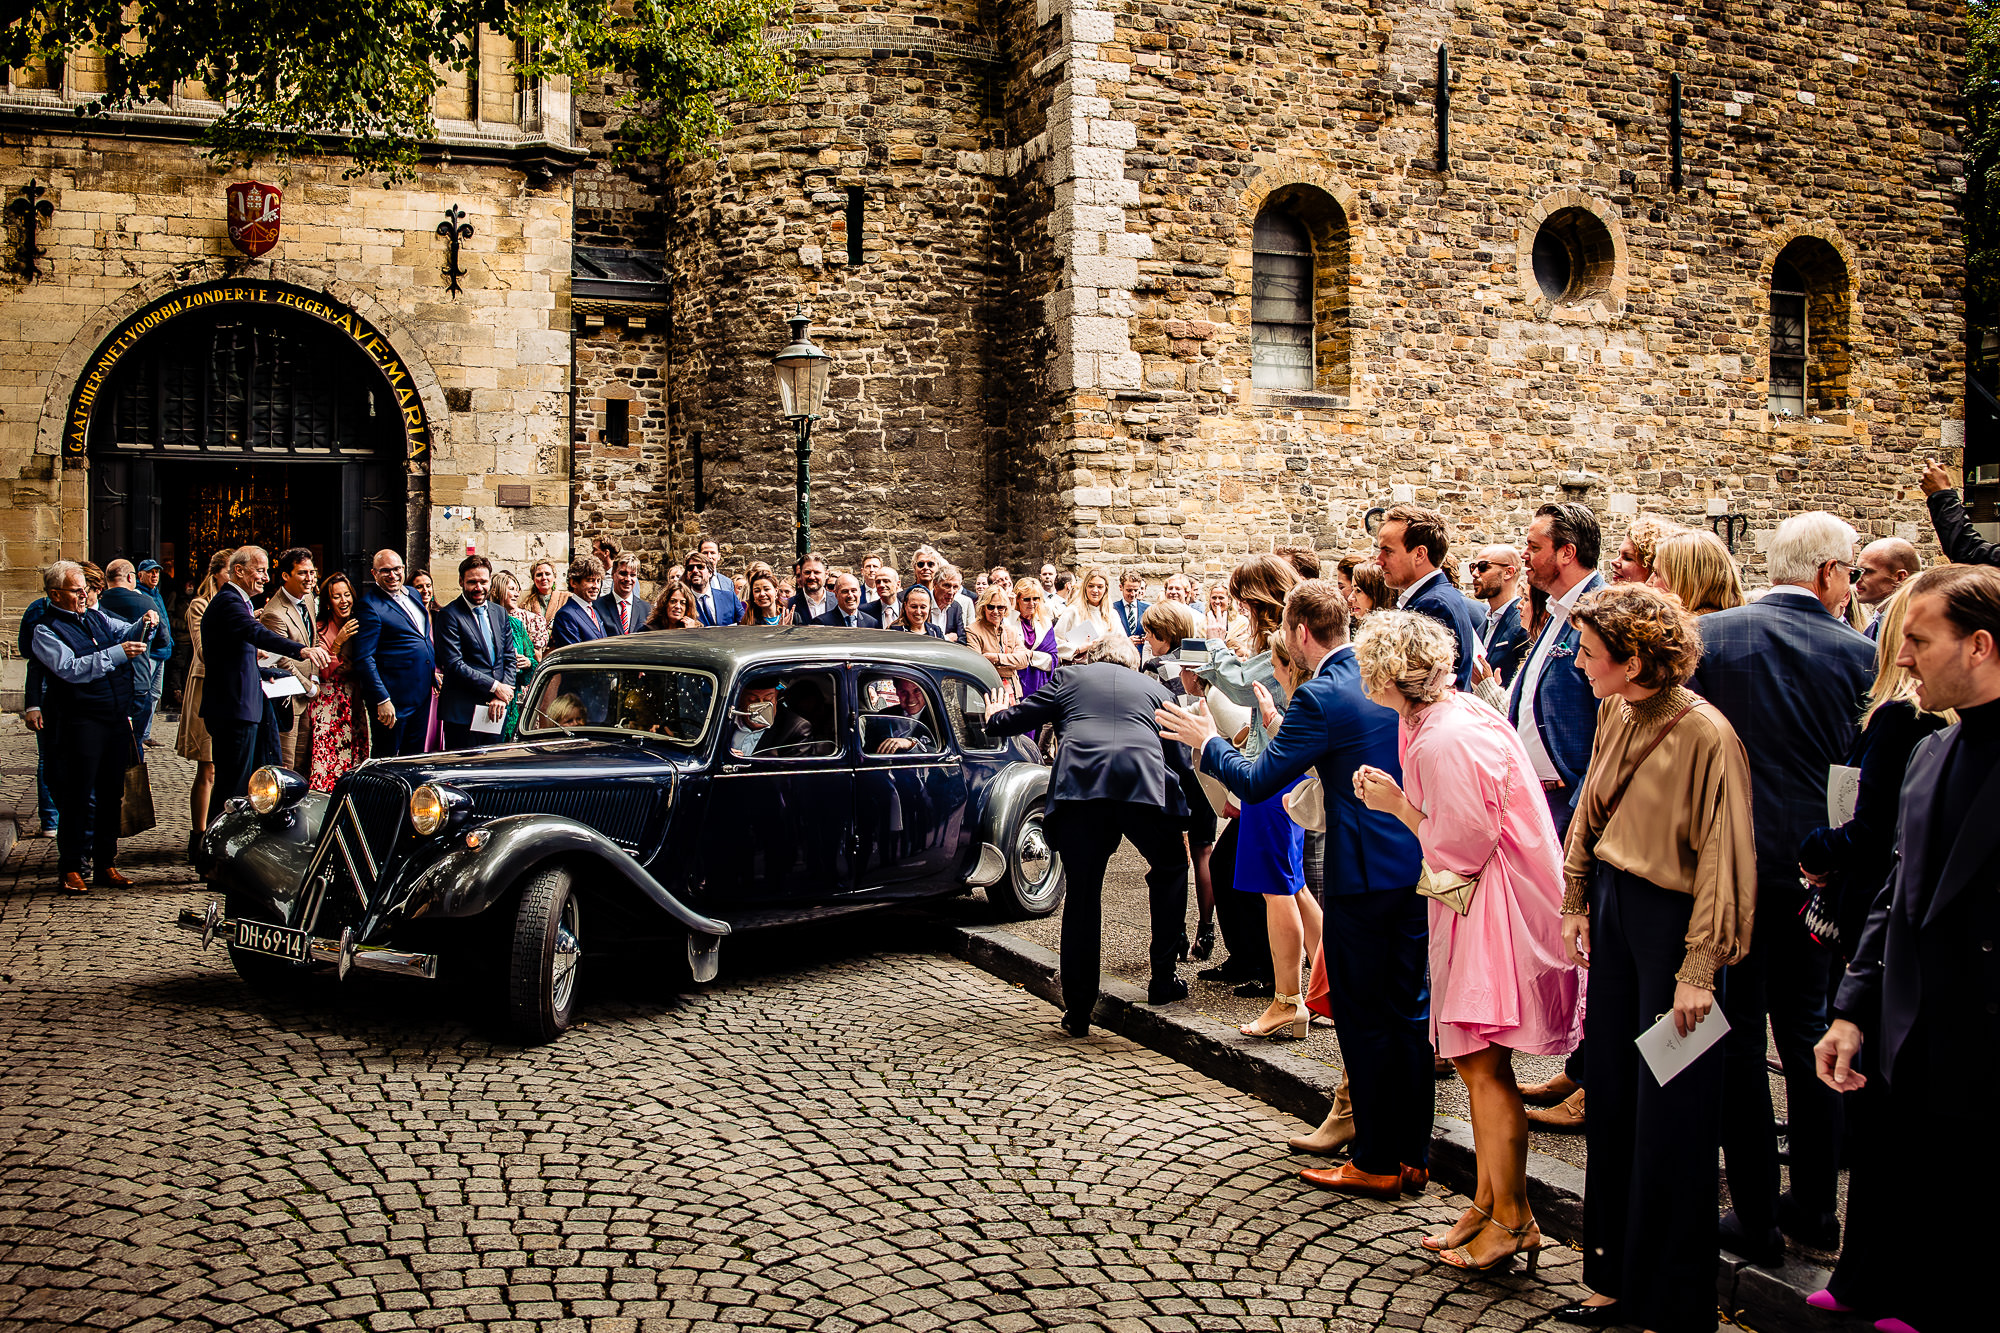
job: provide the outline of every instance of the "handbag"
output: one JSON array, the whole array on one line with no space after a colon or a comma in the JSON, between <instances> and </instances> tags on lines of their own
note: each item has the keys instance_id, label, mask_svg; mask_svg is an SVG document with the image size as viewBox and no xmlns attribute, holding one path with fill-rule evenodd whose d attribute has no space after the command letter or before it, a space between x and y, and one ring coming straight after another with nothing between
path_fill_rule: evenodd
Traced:
<instances>
[{"instance_id":1,"label":"handbag","mask_svg":"<svg viewBox=\"0 0 2000 1333\"><path fill-rule=\"evenodd\" d=\"M1303 829L1314 832L1326 832L1326 824L1322 783L1317 776L1309 776L1300 781L1283 798L1284 807L1288 816Z\"/></svg>"},{"instance_id":2,"label":"handbag","mask_svg":"<svg viewBox=\"0 0 2000 1333\"><path fill-rule=\"evenodd\" d=\"M148 768L134 738L133 760L125 769L118 833L119 838L131 837L152 830L157 824Z\"/></svg>"},{"instance_id":3,"label":"handbag","mask_svg":"<svg viewBox=\"0 0 2000 1333\"><path fill-rule=\"evenodd\" d=\"M1462 917L1468 913L1481 876L1500 848L1497 835L1495 848L1479 871L1474 876L1466 876L1453 871L1435 869L1426 860L1421 862L1421 873L1416 889L1418 895L1435 900ZM1503 821L1512 787L1510 782L1503 786L1498 812L1499 819Z\"/></svg>"}]
</instances>

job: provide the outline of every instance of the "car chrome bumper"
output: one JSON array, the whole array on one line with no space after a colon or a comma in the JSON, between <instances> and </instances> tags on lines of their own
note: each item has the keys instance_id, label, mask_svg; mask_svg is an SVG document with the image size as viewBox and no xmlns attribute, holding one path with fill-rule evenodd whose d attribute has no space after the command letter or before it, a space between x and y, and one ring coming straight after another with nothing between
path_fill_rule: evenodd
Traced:
<instances>
[{"instance_id":1,"label":"car chrome bumper","mask_svg":"<svg viewBox=\"0 0 2000 1333\"><path fill-rule=\"evenodd\" d=\"M428 953L416 953L357 943L352 939L352 932L344 930L339 938L312 937L308 942L312 962L332 964L343 979L351 967L430 979L437 977L438 955ZM236 936L235 922L224 915L221 902L211 901L204 912L190 908L182 909L175 924L182 928L200 934L204 948L217 937L227 940Z\"/></svg>"}]
</instances>

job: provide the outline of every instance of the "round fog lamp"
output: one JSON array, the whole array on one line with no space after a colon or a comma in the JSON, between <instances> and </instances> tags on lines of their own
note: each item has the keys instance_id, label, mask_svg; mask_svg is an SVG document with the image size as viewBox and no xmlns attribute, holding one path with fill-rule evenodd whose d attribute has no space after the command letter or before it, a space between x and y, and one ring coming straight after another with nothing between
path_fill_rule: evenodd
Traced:
<instances>
[{"instance_id":1,"label":"round fog lamp","mask_svg":"<svg viewBox=\"0 0 2000 1333\"><path fill-rule=\"evenodd\" d=\"M260 814L267 814L278 808L283 795L284 787L275 768L263 767L256 770L250 778L248 786L248 798L253 810Z\"/></svg>"},{"instance_id":2,"label":"round fog lamp","mask_svg":"<svg viewBox=\"0 0 2000 1333\"><path fill-rule=\"evenodd\" d=\"M412 826L418 834L427 836L436 832L444 823L447 812L446 803L437 789L427 784L414 789L410 801L410 811Z\"/></svg>"}]
</instances>

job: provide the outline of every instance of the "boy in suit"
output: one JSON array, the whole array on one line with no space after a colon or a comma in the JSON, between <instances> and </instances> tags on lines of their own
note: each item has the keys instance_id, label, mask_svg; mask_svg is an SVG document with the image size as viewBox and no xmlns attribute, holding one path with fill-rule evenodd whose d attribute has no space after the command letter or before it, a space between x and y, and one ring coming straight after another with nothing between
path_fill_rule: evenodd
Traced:
<instances>
[{"instance_id":1,"label":"boy in suit","mask_svg":"<svg viewBox=\"0 0 2000 1333\"><path fill-rule=\"evenodd\" d=\"M635 593L640 568L638 557L629 551L616 554L610 566L611 590L597 599L595 608L608 636L642 631L652 610L651 604Z\"/></svg>"},{"instance_id":2,"label":"boy in suit","mask_svg":"<svg viewBox=\"0 0 2000 1333\"><path fill-rule=\"evenodd\" d=\"M604 575L604 565L595 555L581 555L572 560L568 572L568 596L552 618L548 643L550 649L607 637L606 628L596 606L597 593Z\"/></svg>"}]
</instances>

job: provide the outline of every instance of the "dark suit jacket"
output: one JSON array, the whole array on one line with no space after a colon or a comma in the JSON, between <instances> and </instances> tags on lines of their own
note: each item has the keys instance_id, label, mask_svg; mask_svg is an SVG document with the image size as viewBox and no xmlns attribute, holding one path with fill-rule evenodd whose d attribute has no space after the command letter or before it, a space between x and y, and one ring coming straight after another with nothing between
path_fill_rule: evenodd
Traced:
<instances>
[{"instance_id":1,"label":"dark suit jacket","mask_svg":"<svg viewBox=\"0 0 2000 1333\"><path fill-rule=\"evenodd\" d=\"M1927 496L1926 502L1943 549L1952 563L2000 565L2000 544L1985 542L1973 529L1956 490L1947 488Z\"/></svg>"},{"instance_id":2,"label":"dark suit jacket","mask_svg":"<svg viewBox=\"0 0 2000 1333\"><path fill-rule=\"evenodd\" d=\"M1824 823L1829 765L1846 763L1858 737L1858 723L1874 674L1875 646L1810 597L1778 589L1754 603L1709 614L1699 620L1704 652L1691 686L1723 712L1742 741L1749 758L1759 883L1780 889L1795 907L1798 898L1797 853L1803 837Z\"/></svg>"},{"instance_id":3,"label":"dark suit jacket","mask_svg":"<svg viewBox=\"0 0 2000 1333\"><path fill-rule=\"evenodd\" d=\"M742 605L729 581L719 578L712 578L705 592L712 597L715 609L713 617L702 609L699 594L697 598L698 618L703 625L734 625L740 622L742 614Z\"/></svg>"},{"instance_id":4,"label":"dark suit jacket","mask_svg":"<svg viewBox=\"0 0 2000 1333\"><path fill-rule=\"evenodd\" d=\"M968 643L966 630L967 610L964 604L957 597L944 605L942 609L933 613L933 623L941 623L945 637L961 644Z\"/></svg>"},{"instance_id":5,"label":"dark suit jacket","mask_svg":"<svg viewBox=\"0 0 2000 1333\"><path fill-rule=\"evenodd\" d=\"M615 594L608 593L596 599L595 608L603 624L606 636L615 636L621 632L618 627L617 600ZM631 603L630 621L625 633L636 633L644 630L646 621L652 610L651 604L637 595L635 590Z\"/></svg>"},{"instance_id":6,"label":"dark suit jacket","mask_svg":"<svg viewBox=\"0 0 2000 1333\"><path fill-rule=\"evenodd\" d=\"M1551 616L1541 633L1556 636L1542 665L1534 706L1534 724L1573 805L1588 767L1594 744L1600 703L1574 658L1581 631L1573 622ZM1526 678L1526 664L1533 659L1534 644L1524 645L1509 696L1508 720L1518 728ZM1601 575L1591 574L1579 599L1604 586Z\"/></svg>"},{"instance_id":7,"label":"dark suit jacket","mask_svg":"<svg viewBox=\"0 0 2000 1333\"><path fill-rule=\"evenodd\" d=\"M794 596L788 604L794 626L821 623L818 617L809 613L806 600L803 593L795 592ZM825 604L827 612L837 611L837 603L829 587L825 592Z\"/></svg>"},{"instance_id":8,"label":"dark suit jacket","mask_svg":"<svg viewBox=\"0 0 2000 1333\"><path fill-rule=\"evenodd\" d=\"M844 627L844 620L837 606L813 623L820 625L834 627ZM867 613L865 609L857 611L858 628L881 629L881 623L877 618Z\"/></svg>"},{"instance_id":9,"label":"dark suit jacket","mask_svg":"<svg viewBox=\"0 0 2000 1333\"><path fill-rule=\"evenodd\" d=\"M358 627L353 641L355 666L369 713L384 700L392 702L400 719L427 708L436 668L435 649L428 632L422 629L377 585L362 586L355 605ZM406 586L397 597L416 612L418 618L427 628L430 620L417 594Z\"/></svg>"},{"instance_id":10,"label":"dark suit jacket","mask_svg":"<svg viewBox=\"0 0 2000 1333\"><path fill-rule=\"evenodd\" d=\"M1143 636L1142 617L1151 604L1141 599L1128 608L1121 596L1112 600L1110 604L1118 621L1127 637L1138 639Z\"/></svg>"},{"instance_id":11,"label":"dark suit jacket","mask_svg":"<svg viewBox=\"0 0 2000 1333\"><path fill-rule=\"evenodd\" d=\"M1464 691L1470 688L1474 661L1484 629L1483 604L1475 603L1440 575L1429 581L1403 609L1430 617L1452 632L1458 649L1458 660L1454 687Z\"/></svg>"},{"instance_id":12,"label":"dark suit jacket","mask_svg":"<svg viewBox=\"0 0 2000 1333\"><path fill-rule=\"evenodd\" d=\"M258 649L292 658L304 654L307 646L272 632L259 623L242 591L232 583L217 591L199 623L205 673L199 717L205 722L257 723L264 718L266 701L256 660Z\"/></svg>"},{"instance_id":13,"label":"dark suit jacket","mask_svg":"<svg viewBox=\"0 0 2000 1333\"><path fill-rule=\"evenodd\" d=\"M1527 640L1521 617L1522 599L1517 597L1502 613L1484 650L1488 662L1502 685L1509 684L1516 669L1525 658Z\"/></svg>"},{"instance_id":14,"label":"dark suit jacket","mask_svg":"<svg viewBox=\"0 0 2000 1333\"><path fill-rule=\"evenodd\" d=\"M594 621L579 598L572 597L565 601L551 622L547 643L550 650L574 643L590 641L609 636L600 618Z\"/></svg>"},{"instance_id":15,"label":"dark suit jacket","mask_svg":"<svg viewBox=\"0 0 2000 1333\"><path fill-rule=\"evenodd\" d=\"M439 704L439 721L460 725L469 724L476 707L491 701L494 685L513 685L515 672L511 626L504 608L490 601L475 609L462 597L443 607L438 618L438 653L444 681ZM483 615L491 635L492 650L482 643L474 617Z\"/></svg>"},{"instance_id":16,"label":"dark suit jacket","mask_svg":"<svg viewBox=\"0 0 2000 1333\"><path fill-rule=\"evenodd\" d=\"M1954 726L1923 740L1913 754L1902 789L1895 872L1877 899L1836 995L1835 1012L1863 1027L1890 1084L1895 1085L1897 1061L1922 1017L1931 1082L1990 1080L1992 1055L2000 1041L2000 957L1992 947L2000 921L2000 818L1968 819L1956 830L1937 830L1930 815L1939 800L1939 783L1961 728ZM2000 807L2000 768L1987 773L1972 809L1989 812ZM1955 1109L1947 1104L1936 1108L1948 1115Z\"/></svg>"},{"instance_id":17,"label":"dark suit jacket","mask_svg":"<svg viewBox=\"0 0 2000 1333\"><path fill-rule=\"evenodd\" d=\"M1362 688L1354 652L1344 645L1323 660L1315 677L1294 691L1279 730L1253 764L1221 736L1210 740L1201 757L1201 766L1246 804L1270 798L1309 769L1316 769L1321 782L1327 822L1324 883L1328 893L1346 894L1411 888L1421 875L1421 851L1417 840L1395 816L1370 810L1353 794L1353 773L1360 765L1373 765L1401 779L1397 715L1368 699Z\"/></svg>"},{"instance_id":18,"label":"dark suit jacket","mask_svg":"<svg viewBox=\"0 0 2000 1333\"><path fill-rule=\"evenodd\" d=\"M900 616L901 596L900 592L894 602L886 604L879 598L866 601L861 606L862 611L874 617L880 625L886 626L894 622Z\"/></svg>"},{"instance_id":19,"label":"dark suit jacket","mask_svg":"<svg viewBox=\"0 0 2000 1333\"><path fill-rule=\"evenodd\" d=\"M24 710L41 709L48 671L32 650L32 642L35 628L46 618L52 608L47 598L43 597L33 601L23 613L19 624L18 647L20 655L27 663L26 673Z\"/></svg>"},{"instance_id":20,"label":"dark suit jacket","mask_svg":"<svg viewBox=\"0 0 2000 1333\"><path fill-rule=\"evenodd\" d=\"M1020 703L993 714L987 721L987 733L998 736L1026 734L1052 722L1059 738L1049 802L1111 800L1160 807L1175 817L1186 818L1193 807L1188 792L1201 799L1185 750L1179 743L1162 736L1153 716L1157 708L1175 698L1158 681L1129 668L1106 662L1062 668L1039 690Z\"/></svg>"}]
</instances>

